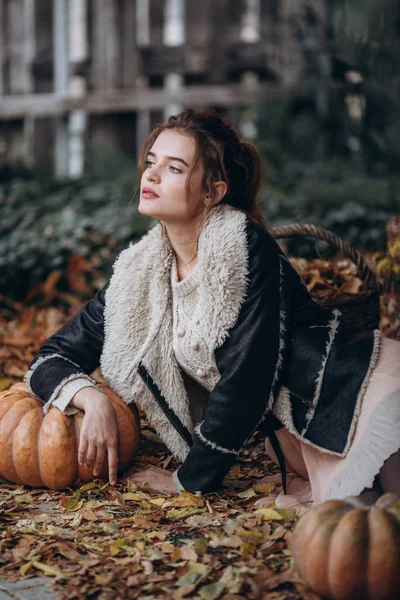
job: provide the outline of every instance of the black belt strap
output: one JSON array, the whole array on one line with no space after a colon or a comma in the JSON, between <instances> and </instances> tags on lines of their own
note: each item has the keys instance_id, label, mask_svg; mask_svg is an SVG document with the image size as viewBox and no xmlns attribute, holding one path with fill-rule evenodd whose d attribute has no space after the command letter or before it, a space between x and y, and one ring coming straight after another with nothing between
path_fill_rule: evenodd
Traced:
<instances>
[{"instance_id":1,"label":"black belt strap","mask_svg":"<svg viewBox=\"0 0 400 600\"><path fill-rule=\"evenodd\" d=\"M138 370L139 374L151 392L166 416L181 436L190 447L193 445L193 440L191 434L171 408L170 408L158 387L142 363L139 363Z\"/></svg>"},{"instance_id":2,"label":"black belt strap","mask_svg":"<svg viewBox=\"0 0 400 600\"><path fill-rule=\"evenodd\" d=\"M287 493L286 468L284 456L274 430L273 432L269 432L269 437L271 445L278 459L280 469L282 477L282 483L283 489L285 496Z\"/></svg>"}]
</instances>

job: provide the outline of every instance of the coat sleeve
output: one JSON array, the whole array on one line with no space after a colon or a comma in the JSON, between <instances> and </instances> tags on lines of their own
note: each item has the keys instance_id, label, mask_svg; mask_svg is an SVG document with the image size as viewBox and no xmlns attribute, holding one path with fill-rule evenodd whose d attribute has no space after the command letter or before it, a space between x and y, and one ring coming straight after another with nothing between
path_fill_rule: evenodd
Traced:
<instances>
[{"instance_id":1,"label":"coat sleeve","mask_svg":"<svg viewBox=\"0 0 400 600\"><path fill-rule=\"evenodd\" d=\"M45 413L58 395L63 386L69 382L82 378L87 378L89 385L94 384L93 380L88 376L99 366L104 337L104 309L106 285L72 318L42 345L29 367L25 377L25 383L43 401Z\"/></svg>"},{"instance_id":2,"label":"coat sleeve","mask_svg":"<svg viewBox=\"0 0 400 600\"><path fill-rule=\"evenodd\" d=\"M265 413L280 359L280 338L282 334L280 316L280 248L268 234L257 229L248 231L248 283L246 295L240 310L238 320L221 347L215 351L216 363L221 376L210 396L203 422L197 426L194 442L184 462L175 474L175 481L178 487L192 492L199 491L206 493L217 489L238 454L240 449L255 429Z\"/></svg>"}]
</instances>

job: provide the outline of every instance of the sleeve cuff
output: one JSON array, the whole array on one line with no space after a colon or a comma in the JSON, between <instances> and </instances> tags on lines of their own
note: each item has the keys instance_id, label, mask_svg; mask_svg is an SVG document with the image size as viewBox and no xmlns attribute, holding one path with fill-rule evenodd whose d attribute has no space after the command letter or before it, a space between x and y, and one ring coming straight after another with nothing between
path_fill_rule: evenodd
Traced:
<instances>
[{"instance_id":1,"label":"sleeve cuff","mask_svg":"<svg viewBox=\"0 0 400 600\"><path fill-rule=\"evenodd\" d=\"M77 392L86 387L93 387L97 389L95 382L88 377L80 377L64 384L53 401L51 405L52 406L56 407L67 416L73 415L77 413L79 409L68 405Z\"/></svg>"},{"instance_id":2,"label":"sleeve cuff","mask_svg":"<svg viewBox=\"0 0 400 600\"><path fill-rule=\"evenodd\" d=\"M178 492L185 489L181 483L178 477L178 470L180 469L178 469L174 471L172 477L174 483L176 487Z\"/></svg>"}]
</instances>

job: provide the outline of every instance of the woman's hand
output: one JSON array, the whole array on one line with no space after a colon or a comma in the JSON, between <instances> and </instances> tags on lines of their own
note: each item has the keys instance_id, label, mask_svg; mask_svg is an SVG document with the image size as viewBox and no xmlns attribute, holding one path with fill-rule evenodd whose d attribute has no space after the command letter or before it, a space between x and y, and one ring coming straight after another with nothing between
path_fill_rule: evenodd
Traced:
<instances>
[{"instance_id":1,"label":"woman's hand","mask_svg":"<svg viewBox=\"0 0 400 600\"><path fill-rule=\"evenodd\" d=\"M78 453L78 464L91 468L94 464L93 475L99 476L105 459L108 461L109 481L111 485L115 485L117 481L118 451L118 433L115 413L111 402L105 394L92 387L87 387L76 393L70 404L84 411L84 417L82 421Z\"/></svg>"},{"instance_id":2,"label":"woman's hand","mask_svg":"<svg viewBox=\"0 0 400 600\"><path fill-rule=\"evenodd\" d=\"M173 493L177 493L178 491L175 484L172 479L173 473L157 467L151 467L144 470L138 471L128 478L140 487L145 481L151 489L161 492Z\"/></svg>"}]
</instances>

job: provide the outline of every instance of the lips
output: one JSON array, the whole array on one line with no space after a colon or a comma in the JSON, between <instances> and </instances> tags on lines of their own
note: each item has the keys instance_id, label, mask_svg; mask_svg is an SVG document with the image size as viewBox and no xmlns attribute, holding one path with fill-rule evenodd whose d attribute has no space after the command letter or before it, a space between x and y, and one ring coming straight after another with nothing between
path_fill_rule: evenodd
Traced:
<instances>
[{"instance_id":1,"label":"lips","mask_svg":"<svg viewBox=\"0 0 400 600\"><path fill-rule=\"evenodd\" d=\"M141 194L144 198L151 199L159 198L159 196L155 191L150 188L146 187L145 186L142 190Z\"/></svg>"}]
</instances>

